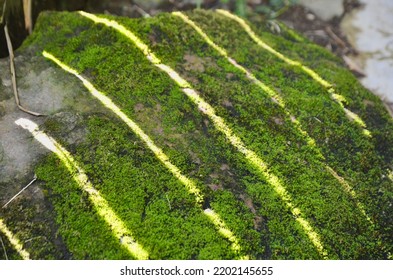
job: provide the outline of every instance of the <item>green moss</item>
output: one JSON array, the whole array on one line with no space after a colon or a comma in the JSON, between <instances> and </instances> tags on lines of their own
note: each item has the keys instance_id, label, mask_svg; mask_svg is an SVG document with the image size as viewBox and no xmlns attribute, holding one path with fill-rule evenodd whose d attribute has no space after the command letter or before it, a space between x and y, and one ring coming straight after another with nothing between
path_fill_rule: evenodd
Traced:
<instances>
[{"instance_id":1,"label":"green moss","mask_svg":"<svg viewBox=\"0 0 393 280\"><path fill-rule=\"evenodd\" d=\"M287 204L277 192L261 170L254 167L214 126L211 120L199 110L168 75L158 69L126 38L114 30L73 13L42 13L36 31L26 44L49 52L84 76L134 120L179 169L196 184L205 199L200 204L135 134L110 111L85 117L89 133L84 143L72 149L60 137L56 123L46 122L46 132L59 137L85 171L89 179L152 259L233 259L247 256L252 259L318 259L322 257ZM348 119L340 106L332 100L326 90L298 68L289 65L257 46L237 24L213 12L196 11L187 13L215 42L226 49L229 55L282 97L285 103L285 109L210 46L190 27L177 17L166 13L150 19L107 18L116 20L140 37L165 64L170 66L189 82L225 121L234 133L265 162L270 174L277 176L291 198L291 202L319 236L330 259L387 259L392 250L392 208L393 186L386 173L393 163L393 123L378 99L362 87L348 71L342 68L341 62L326 51L296 36L289 28L279 36L271 34L268 29L251 27L273 48L311 67L323 77L333 83L337 92L345 97L347 108L358 114L366 123L373 136L367 139L360 127ZM72 175L55 156L50 156L36 171L45 184L56 211L59 232L75 259L119 259L132 258L94 208L86 195L72 179ZM203 212L211 207L239 241L240 250L231 250L231 241L222 236ZM357 201L345 190L345 186L329 172L327 166L333 169L348 182L357 195ZM308 140L293 123L293 116L316 143L315 147L308 145ZM374 223L369 222L358 207L360 202Z\"/></svg>"},{"instance_id":2,"label":"green moss","mask_svg":"<svg viewBox=\"0 0 393 280\"><path fill-rule=\"evenodd\" d=\"M0 215L3 222L17 240L23 245L23 249L28 252L31 259L62 259L69 258L69 253L64 245L60 236L56 234L57 227L54 222L52 210L53 212L52 204L47 200L36 202L27 195L21 195L6 207L1 209ZM0 246L0 259L18 260L22 258L2 231L0 231L0 236L4 244L4 248Z\"/></svg>"}]
</instances>

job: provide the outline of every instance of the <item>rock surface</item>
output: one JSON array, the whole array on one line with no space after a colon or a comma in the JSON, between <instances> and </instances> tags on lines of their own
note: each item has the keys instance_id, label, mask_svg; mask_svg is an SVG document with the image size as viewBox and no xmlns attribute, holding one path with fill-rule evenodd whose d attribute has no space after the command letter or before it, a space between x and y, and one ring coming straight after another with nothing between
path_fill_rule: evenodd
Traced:
<instances>
[{"instance_id":1,"label":"rock surface","mask_svg":"<svg viewBox=\"0 0 393 280\"><path fill-rule=\"evenodd\" d=\"M16 105L12 88L11 75L9 69L9 59L0 59L0 78L1 82L0 103L0 181L0 201L2 205L18 191L29 178L33 178L33 167L42 156L49 151L38 143L31 140L31 135L14 123L21 118L27 118L40 125L49 119L59 118L64 124L64 133L71 133L77 125L77 114L88 111L94 106L91 100L87 101L79 84L74 83L65 77L62 72L50 65L41 57L34 55L34 50L28 49L17 54L15 61L15 66L17 70L17 78L19 97L22 106L32 111L46 115L46 117L35 117L19 110ZM72 138L69 143L80 141L83 137L83 133Z\"/></svg>"},{"instance_id":2,"label":"rock surface","mask_svg":"<svg viewBox=\"0 0 393 280\"><path fill-rule=\"evenodd\" d=\"M79 116L81 112L86 112L93 109L94 105L91 100L87 101L79 85L71 81L56 68L51 66L42 57L34 55L35 49L29 48L16 53L15 64L17 71L17 80L20 102L25 108L45 115L38 118L21 111L16 105L13 92L8 59L0 59L0 197L0 219L10 217L15 230L20 227L27 235L25 239L38 238L33 244L25 244L43 258L55 255L57 259L69 258L67 251L60 238L56 236L56 229L51 204L45 199L40 183L33 180L35 176L34 168L43 157L50 152L39 143L33 140L32 135L15 123L23 117L32 121L39 125L54 120L62 125L62 133L66 133L68 142L75 144L83 140L86 133ZM37 232L44 233L44 239L31 235L30 232ZM34 182L23 192L14 198L29 182ZM11 258L18 258L18 252L13 256L13 250L7 252ZM10 204L4 209L5 204Z\"/></svg>"},{"instance_id":3,"label":"rock surface","mask_svg":"<svg viewBox=\"0 0 393 280\"><path fill-rule=\"evenodd\" d=\"M344 1L342 0L331 0L327 1L323 0L299 0L298 3L309 9L315 13L318 17L325 21L329 21L335 17L340 17L344 12L344 4L343 6Z\"/></svg>"},{"instance_id":4,"label":"rock surface","mask_svg":"<svg viewBox=\"0 0 393 280\"><path fill-rule=\"evenodd\" d=\"M82 13L42 13L38 21L35 31L17 54L16 62L21 103L28 108L48 115L37 119L17 110L13 99L7 61L1 61L0 134L1 200L4 204L36 174L39 180L16 200L0 210L0 217L21 242L32 258L125 259L392 259L393 145L393 122L379 99L360 85L339 59L282 25L278 34L265 25L254 26L223 12L194 11L183 14L163 14L149 19L134 19ZM22 254L6 241L11 258L21 258ZM27 127L33 122L39 126L32 134Z\"/></svg>"},{"instance_id":5,"label":"rock surface","mask_svg":"<svg viewBox=\"0 0 393 280\"><path fill-rule=\"evenodd\" d=\"M362 0L363 7L352 11L344 17L341 25L348 38L351 43L359 52L358 56L353 57L362 67L366 75L362 80L363 85L372 90L393 107L393 34L391 26L393 26L393 2L385 0L372 1Z\"/></svg>"}]
</instances>

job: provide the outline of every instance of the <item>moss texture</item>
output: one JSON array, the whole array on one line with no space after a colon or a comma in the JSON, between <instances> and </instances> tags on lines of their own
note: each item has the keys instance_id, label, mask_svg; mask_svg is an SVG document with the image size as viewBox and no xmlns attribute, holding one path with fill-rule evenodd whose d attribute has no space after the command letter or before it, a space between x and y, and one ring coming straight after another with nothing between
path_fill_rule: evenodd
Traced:
<instances>
[{"instance_id":1,"label":"moss texture","mask_svg":"<svg viewBox=\"0 0 393 280\"><path fill-rule=\"evenodd\" d=\"M273 188L270 181L246 159L197 107L168 75L153 65L129 39L112 28L93 22L77 13L47 13L40 15L35 31L25 44L39 49L38 56L45 50L78 72L108 97L160 147L172 163L200 189L204 199L199 204L184 186L156 157L143 141L110 111L85 116L85 124L89 132L85 143L76 147L63 143L84 170L91 182L133 234L133 238L148 252L150 259L236 259L245 256L251 259L319 259L323 257L299 223L288 205ZM264 161L270 172L279 178L300 214L319 236L329 259L392 259L393 245L393 184L390 173L393 166L393 123L380 100L360 85L338 58L286 28L279 34L273 34L264 25L250 26L259 37L282 54L307 66L334 85L334 90L346 98L345 107L361 117L372 137L365 136L362 128L347 117L341 106L332 100L327 90L298 67L290 65L258 46L237 23L215 12L202 10L185 13L217 44L226 50L229 56L278 93L286 103L284 109L217 51L180 18L168 13L145 19L135 19L101 16L115 20L137 35L164 64L168 65L189 83L226 123L245 145ZM45 182L47 197L54 205L58 231L74 259L125 259L132 258L99 215L62 162L54 155L46 159L36 170L39 179ZM231 250L231 240L220 233L203 212L211 207L239 241L240 250ZM317 145L307 145L307 138L294 126L294 117ZM55 138L60 128L49 122L44 131ZM326 165L335 171L342 181L328 172ZM346 190L346 183L356 194L356 199Z\"/></svg>"}]
</instances>

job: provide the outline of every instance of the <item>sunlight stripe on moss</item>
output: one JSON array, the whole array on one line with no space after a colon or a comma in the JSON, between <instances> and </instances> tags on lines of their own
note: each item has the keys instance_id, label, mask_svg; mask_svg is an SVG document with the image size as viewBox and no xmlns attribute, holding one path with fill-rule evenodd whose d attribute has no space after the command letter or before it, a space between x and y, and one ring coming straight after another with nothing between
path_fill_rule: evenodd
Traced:
<instances>
[{"instance_id":1,"label":"sunlight stripe on moss","mask_svg":"<svg viewBox=\"0 0 393 280\"><path fill-rule=\"evenodd\" d=\"M241 248L239 242L239 241L234 234L230 231L226 225L220 218L218 214L213 210L209 208L204 210L204 212L212 222L212 223L216 225L217 228L221 235L228 239L228 240L232 242L231 246L233 251L236 252L240 252ZM242 256L241 259L249 259L249 257L247 256Z\"/></svg>"},{"instance_id":2,"label":"sunlight stripe on moss","mask_svg":"<svg viewBox=\"0 0 393 280\"><path fill-rule=\"evenodd\" d=\"M146 144L148 147L155 155L171 172L187 189L191 193L195 196L198 203L202 203L203 199L199 189L197 187L191 180L182 174L178 167L172 164L167 156L142 129L133 121L125 114L123 113L119 107L112 102L112 100L99 91L87 80L83 77L75 70L66 65L59 60L51 54L45 51L44 50L43 56L53 61L64 70L74 75L83 82L83 84L95 98L97 98L102 104L113 112L124 122L131 128L133 132L139 136Z\"/></svg>"},{"instance_id":3,"label":"sunlight stripe on moss","mask_svg":"<svg viewBox=\"0 0 393 280\"><path fill-rule=\"evenodd\" d=\"M219 53L226 58L228 62L241 71L253 82L260 88L267 93L273 99L274 99L283 110L286 115L294 124L299 133L305 137L309 146L316 148L315 151L324 161L325 158L316 146L315 141L306 131L302 129L300 122L295 119L286 108L285 104L283 100L279 94L259 80L248 70L244 67L238 64L234 59L230 57L225 49L219 46L193 21L181 12L173 12L172 14L180 18L194 29L205 41ZM344 178L340 177L328 164L322 163L325 168L342 186L345 191L354 199L356 204L363 215L373 225L372 219L367 215L364 205L358 201L356 193L349 185ZM341 102L345 102L345 98L340 96L332 95L336 98L341 98ZM348 112L348 115L351 115L351 112Z\"/></svg>"},{"instance_id":4,"label":"sunlight stripe on moss","mask_svg":"<svg viewBox=\"0 0 393 280\"><path fill-rule=\"evenodd\" d=\"M184 22L190 25L207 43L223 56L227 59L227 61L242 72L253 82L260 88L265 92L282 108L283 108L286 115L293 123L299 132L307 139L307 143L312 146L315 146L315 140L310 137L307 132L303 130L299 121L292 116L290 114L286 109L286 106L284 101L279 94L278 95L275 91L259 80L249 71L245 68L237 63L234 59L229 56L226 50L214 43L212 39L194 22L190 19L184 14L180 12L173 12L172 14L176 16L181 18Z\"/></svg>"},{"instance_id":5,"label":"sunlight stripe on moss","mask_svg":"<svg viewBox=\"0 0 393 280\"><path fill-rule=\"evenodd\" d=\"M300 62L291 59L285 56L267 44L261 39L260 39L246 22L241 18L225 10L217 9L216 11L220 14L235 21L239 23L240 25L253 40L261 47L274 55L288 64L297 67L301 69L321 85L327 89L332 99L336 102L343 108L345 113L348 118L356 123L363 128L363 134L369 137L371 136L371 132L366 129L366 124L358 115L351 111L345 108L343 101L345 100L345 97L336 93L334 89L332 84L325 80L314 71Z\"/></svg>"},{"instance_id":6,"label":"sunlight stripe on moss","mask_svg":"<svg viewBox=\"0 0 393 280\"><path fill-rule=\"evenodd\" d=\"M24 260L28 260L30 259L30 255L27 251L23 249L23 245L19 239L8 229L6 225L3 221L4 220L0 218L0 232L1 232L6 236L13 247Z\"/></svg>"},{"instance_id":7,"label":"sunlight stripe on moss","mask_svg":"<svg viewBox=\"0 0 393 280\"><path fill-rule=\"evenodd\" d=\"M301 213L299 209L293 206L290 196L278 178L269 171L266 164L252 151L248 149L239 137L235 135L222 118L216 115L214 108L201 98L197 92L193 89L189 83L170 67L162 63L153 53L138 37L121 25L113 20L110 20L83 12L79 13L97 23L101 23L107 26L115 29L124 35L134 43L145 55L147 59L153 63L158 68L168 74L168 75L198 107L198 109L211 119L216 129L223 133L232 145L239 151L244 154L246 158L258 171L262 173L264 178L272 185L281 198L286 204L294 216L296 220L301 226L319 253L323 258L327 258L327 253L323 246L319 236L307 221L300 217Z\"/></svg>"},{"instance_id":8,"label":"sunlight stripe on moss","mask_svg":"<svg viewBox=\"0 0 393 280\"><path fill-rule=\"evenodd\" d=\"M87 80L75 70L61 62L61 61L48 52L44 51L43 56L53 61L64 70L74 75L83 82L84 86L89 90L92 95L96 98L106 107L114 113L131 128L133 132L139 136L144 141L148 147L155 155L174 176L187 188L188 192L195 196L197 203L201 204L203 201L203 197L200 191L194 182L187 177L183 175L178 167L171 163L167 156L140 127L121 111L121 109L114 104L112 100L99 91ZM170 69L168 66L159 63L164 71ZM171 77L175 79L179 77L177 73L173 72ZM241 250L236 247L232 247L238 255ZM183 80L183 84L180 80L180 85L184 86L188 86L187 82ZM220 228L220 225L214 224L216 228ZM140 43L139 46L143 47L145 46ZM226 231L230 232L230 230L226 227ZM152 59L151 61L160 61L158 60ZM147 46L144 50L148 50ZM214 219L210 221L214 223ZM153 54L151 57L155 57ZM245 256L240 258L246 258Z\"/></svg>"},{"instance_id":9,"label":"sunlight stripe on moss","mask_svg":"<svg viewBox=\"0 0 393 280\"><path fill-rule=\"evenodd\" d=\"M98 17L92 14L83 11L79 11L79 14L95 22L96 23L101 23L106 25L106 26L114 28L128 38L132 40L137 47L142 51L145 56L149 56L151 60L155 63L160 63L160 60L151 52L146 44L145 44L133 33L120 24L113 20L111 20L104 18Z\"/></svg>"},{"instance_id":10,"label":"sunlight stripe on moss","mask_svg":"<svg viewBox=\"0 0 393 280\"><path fill-rule=\"evenodd\" d=\"M89 198L98 214L101 216L110 227L113 234L119 241L122 240L121 244L134 258L141 260L148 259L149 254L143 247L134 240L130 231L126 227L124 223L116 214L109 205L109 204L93 186L89 180L84 170L79 165L72 155L55 140L40 130L39 130L38 125L28 119L20 118L15 123L27 130L32 134L34 138L49 150L56 154L58 157L66 167L73 178L80 188L87 193Z\"/></svg>"},{"instance_id":11,"label":"sunlight stripe on moss","mask_svg":"<svg viewBox=\"0 0 393 280\"><path fill-rule=\"evenodd\" d=\"M370 224L374 225L374 223L368 214L366 213L365 206L358 200L356 192L351 187L345 180L345 179L338 175L331 167L326 165L326 168L332 176L336 178L341 184L346 192L349 193L354 200L359 210L362 214L367 220Z\"/></svg>"}]
</instances>

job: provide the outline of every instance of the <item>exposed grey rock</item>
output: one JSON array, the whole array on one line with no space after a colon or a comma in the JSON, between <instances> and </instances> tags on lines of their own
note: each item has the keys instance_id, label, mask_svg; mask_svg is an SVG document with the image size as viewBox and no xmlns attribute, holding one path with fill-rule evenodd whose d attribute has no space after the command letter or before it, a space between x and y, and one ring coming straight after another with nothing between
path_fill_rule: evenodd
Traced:
<instances>
[{"instance_id":1,"label":"exposed grey rock","mask_svg":"<svg viewBox=\"0 0 393 280\"><path fill-rule=\"evenodd\" d=\"M350 58L360 65L366 76L361 79L362 84L377 94L388 103L393 104L393 81L392 77L393 69L393 34L392 30L393 22L393 1L389 0L362 0L361 3L365 5L361 8L353 10L344 17L341 23L341 27L345 33L349 41L357 50L357 55Z\"/></svg>"},{"instance_id":2,"label":"exposed grey rock","mask_svg":"<svg viewBox=\"0 0 393 280\"><path fill-rule=\"evenodd\" d=\"M33 168L46 153L50 152L38 142L34 141L30 133L14 123L21 118L26 118L41 126L49 121L56 121L60 128L62 140L74 144L82 141L87 130L80 125L82 118L80 114L95 110L96 104L75 79L70 75L65 75L61 69L55 68L42 57L34 55L34 50L26 49L21 52L17 53L15 59L19 96L22 106L32 111L38 112L47 115L43 117L34 117L18 109L15 103L8 58L0 59L0 182L0 203L4 203L16 193L33 178Z\"/></svg>"},{"instance_id":3,"label":"exposed grey rock","mask_svg":"<svg viewBox=\"0 0 393 280\"><path fill-rule=\"evenodd\" d=\"M344 11L343 0L328 0L330 1L322 0L299 0L298 3L309 9L313 12L320 18L323 20L327 21L332 19L333 17L342 15Z\"/></svg>"}]
</instances>

